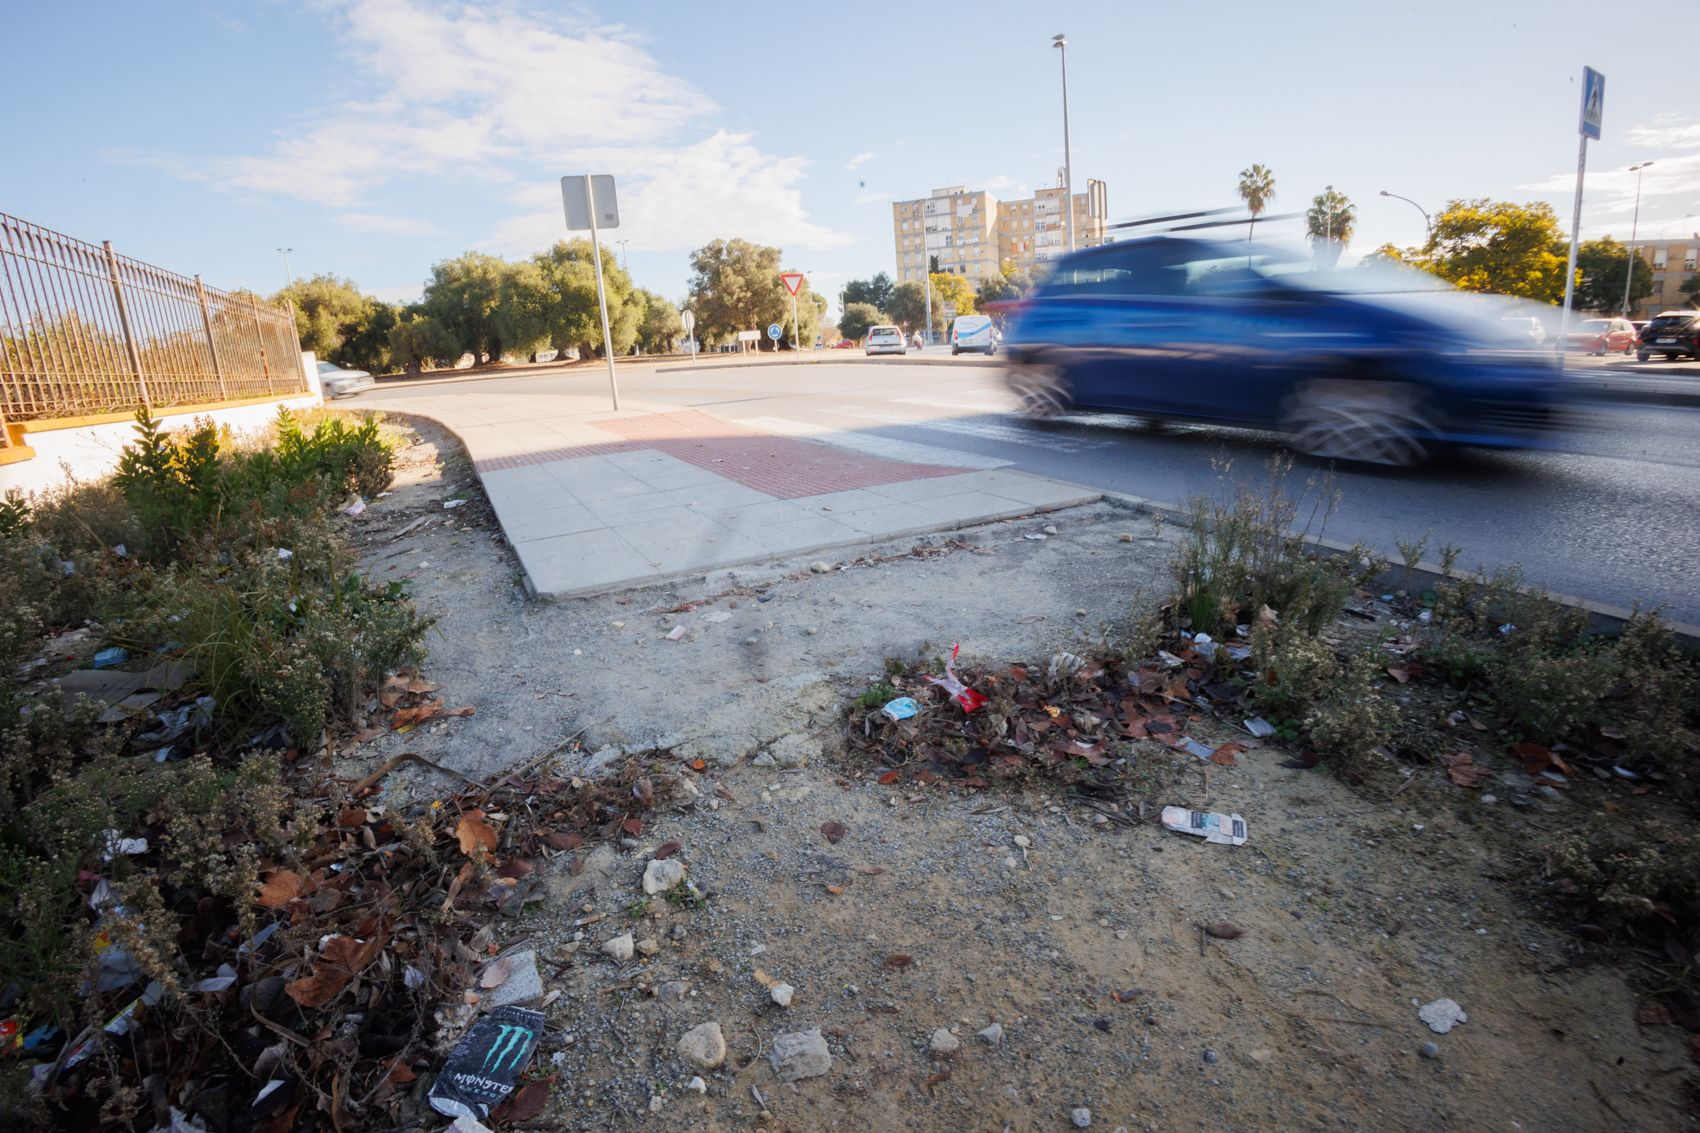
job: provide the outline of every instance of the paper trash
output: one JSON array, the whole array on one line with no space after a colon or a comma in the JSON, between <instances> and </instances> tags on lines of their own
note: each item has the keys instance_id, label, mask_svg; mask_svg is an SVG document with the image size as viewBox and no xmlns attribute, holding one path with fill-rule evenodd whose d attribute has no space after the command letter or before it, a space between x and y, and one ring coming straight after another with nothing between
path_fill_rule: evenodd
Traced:
<instances>
[{"instance_id":1,"label":"paper trash","mask_svg":"<svg viewBox=\"0 0 1700 1133\"><path fill-rule=\"evenodd\" d=\"M1161 819L1163 827L1174 831L1202 837L1208 842L1231 845L1243 845L1247 840L1246 825L1243 816L1191 810L1184 807L1168 806L1163 808Z\"/></svg>"}]
</instances>

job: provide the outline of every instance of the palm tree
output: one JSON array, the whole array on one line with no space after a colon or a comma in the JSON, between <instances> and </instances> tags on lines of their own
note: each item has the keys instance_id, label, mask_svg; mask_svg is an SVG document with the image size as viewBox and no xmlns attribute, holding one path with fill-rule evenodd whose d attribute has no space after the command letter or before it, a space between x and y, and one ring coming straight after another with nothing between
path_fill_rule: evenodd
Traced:
<instances>
[{"instance_id":1,"label":"palm tree","mask_svg":"<svg viewBox=\"0 0 1700 1133\"><path fill-rule=\"evenodd\" d=\"M1340 252L1353 234L1356 209L1346 196L1328 185L1324 192L1316 196L1306 214L1307 233L1317 247L1319 260L1326 254L1328 267L1332 267L1338 260Z\"/></svg>"},{"instance_id":2,"label":"palm tree","mask_svg":"<svg viewBox=\"0 0 1700 1133\"><path fill-rule=\"evenodd\" d=\"M1256 219L1275 196L1275 181L1271 170L1261 164L1255 163L1239 174L1238 193L1245 202L1251 217L1248 227L1248 241L1252 239Z\"/></svg>"}]
</instances>

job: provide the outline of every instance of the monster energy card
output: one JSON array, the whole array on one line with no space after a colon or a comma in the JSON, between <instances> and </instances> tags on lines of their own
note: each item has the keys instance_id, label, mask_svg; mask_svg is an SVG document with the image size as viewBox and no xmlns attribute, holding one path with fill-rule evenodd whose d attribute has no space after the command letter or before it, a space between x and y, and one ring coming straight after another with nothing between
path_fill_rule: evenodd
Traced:
<instances>
[{"instance_id":1,"label":"monster energy card","mask_svg":"<svg viewBox=\"0 0 1700 1133\"><path fill-rule=\"evenodd\" d=\"M456 1045L430 1091L429 1100L436 1111L452 1117L480 1119L488 1115L490 1108L508 1096L530 1059L545 1021L542 1013L513 1006L499 1007L477 1022Z\"/></svg>"}]
</instances>

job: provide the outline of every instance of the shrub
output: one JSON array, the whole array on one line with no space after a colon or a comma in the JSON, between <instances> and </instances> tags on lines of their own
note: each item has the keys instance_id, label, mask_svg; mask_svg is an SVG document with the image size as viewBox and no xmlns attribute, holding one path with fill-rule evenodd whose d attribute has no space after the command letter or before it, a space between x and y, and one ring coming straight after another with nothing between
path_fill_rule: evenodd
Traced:
<instances>
[{"instance_id":1,"label":"shrub","mask_svg":"<svg viewBox=\"0 0 1700 1133\"><path fill-rule=\"evenodd\" d=\"M1400 717L1399 707L1380 692L1377 680L1381 663L1372 648L1354 655L1346 665L1341 679L1331 683L1327 692L1305 720L1309 735L1318 754L1339 761L1346 772L1353 775L1392 736Z\"/></svg>"},{"instance_id":2,"label":"shrub","mask_svg":"<svg viewBox=\"0 0 1700 1133\"><path fill-rule=\"evenodd\" d=\"M1252 697L1265 714L1295 725L1301 722L1322 697L1323 693L1340 675L1340 666L1333 647L1316 637L1296 629L1287 629L1266 623L1256 626L1252 636L1252 650L1258 669Z\"/></svg>"}]
</instances>

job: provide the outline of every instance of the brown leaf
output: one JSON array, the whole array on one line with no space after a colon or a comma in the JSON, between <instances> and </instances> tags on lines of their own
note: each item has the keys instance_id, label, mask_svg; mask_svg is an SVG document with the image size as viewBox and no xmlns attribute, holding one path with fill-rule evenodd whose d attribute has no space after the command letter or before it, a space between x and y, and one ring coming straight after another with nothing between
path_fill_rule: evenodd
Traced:
<instances>
[{"instance_id":1,"label":"brown leaf","mask_svg":"<svg viewBox=\"0 0 1700 1133\"><path fill-rule=\"evenodd\" d=\"M435 716L442 708L439 701L429 701L423 704L397 710L391 718L391 728L397 730L413 727Z\"/></svg>"},{"instance_id":2,"label":"brown leaf","mask_svg":"<svg viewBox=\"0 0 1700 1133\"><path fill-rule=\"evenodd\" d=\"M364 943L350 936L336 936L327 941L321 950L319 961L313 974L293 981L285 985L284 991L301 1006L307 1008L320 1007L341 992L382 950L387 937L380 933Z\"/></svg>"},{"instance_id":3,"label":"brown leaf","mask_svg":"<svg viewBox=\"0 0 1700 1133\"><path fill-rule=\"evenodd\" d=\"M521 1085L507 1102L505 1120L509 1123L529 1121L538 1117L546 1107L556 1077L552 1075L546 1078L536 1079Z\"/></svg>"},{"instance_id":4,"label":"brown leaf","mask_svg":"<svg viewBox=\"0 0 1700 1133\"><path fill-rule=\"evenodd\" d=\"M516 880L524 878L533 873L535 868L532 862L522 858L512 858L502 864L497 871L498 876L505 879Z\"/></svg>"},{"instance_id":5,"label":"brown leaf","mask_svg":"<svg viewBox=\"0 0 1700 1133\"><path fill-rule=\"evenodd\" d=\"M933 1087L951 1080L953 1072L949 1069L943 1069L928 1077L924 1083L924 1087L931 1091Z\"/></svg>"},{"instance_id":6,"label":"brown leaf","mask_svg":"<svg viewBox=\"0 0 1700 1133\"><path fill-rule=\"evenodd\" d=\"M507 981L514 972L516 956L509 956L498 960L487 966L479 980L479 986L486 990L497 988Z\"/></svg>"},{"instance_id":7,"label":"brown leaf","mask_svg":"<svg viewBox=\"0 0 1700 1133\"><path fill-rule=\"evenodd\" d=\"M665 860L676 854L683 846L683 842L675 840L665 843L656 849L652 856L656 860Z\"/></svg>"},{"instance_id":8,"label":"brown leaf","mask_svg":"<svg viewBox=\"0 0 1700 1133\"><path fill-rule=\"evenodd\" d=\"M437 684L415 676L405 684L405 690L410 693L421 694L435 691L439 688Z\"/></svg>"},{"instance_id":9,"label":"brown leaf","mask_svg":"<svg viewBox=\"0 0 1700 1133\"><path fill-rule=\"evenodd\" d=\"M887 970L899 970L907 968L913 964L914 960L913 955L906 953L891 953L884 958L883 965Z\"/></svg>"},{"instance_id":10,"label":"brown leaf","mask_svg":"<svg viewBox=\"0 0 1700 1133\"><path fill-rule=\"evenodd\" d=\"M1521 760L1525 770L1531 774L1538 774L1550 768L1555 769L1568 776L1574 774L1574 770L1554 753L1542 745L1530 742L1519 742L1511 745L1511 752Z\"/></svg>"},{"instance_id":11,"label":"brown leaf","mask_svg":"<svg viewBox=\"0 0 1700 1133\"><path fill-rule=\"evenodd\" d=\"M858 872L872 876L881 875L887 871L882 867L871 865L857 866Z\"/></svg>"},{"instance_id":12,"label":"brown leaf","mask_svg":"<svg viewBox=\"0 0 1700 1133\"><path fill-rule=\"evenodd\" d=\"M877 782L881 785L888 785L896 782L899 777L899 773L895 771L886 771L878 777Z\"/></svg>"},{"instance_id":13,"label":"brown leaf","mask_svg":"<svg viewBox=\"0 0 1700 1133\"><path fill-rule=\"evenodd\" d=\"M1401 685L1408 683L1411 678L1411 674L1406 669L1394 667L1389 667L1384 671Z\"/></svg>"},{"instance_id":14,"label":"brown leaf","mask_svg":"<svg viewBox=\"0 0 1700 1133\"><path fill-rule=\"evenodd\" d=\"M1644 1026L1666 1025L1673 1023L1673 1017L1668 1007L1664 1004L1657 1001L1648 999L1641 1002L1636 1012L1636 1022Z\"/></svg>"},{"instance_id":15,"label":"brown leaf","mask_svg":"<svg viewBox=\"0 0 1700 1133\"><path fill-rule=\"evenodd\" d=\"M706 761L701 758L697 758L690 761L688 765L691 770L701 772L706 769Z\"/></svg>"},{"instance_id":16,"label":"brown leaf","mask_svg":"<svg viewBox=\"0 0 1700 1133\"><path fill-rule=\"evenodd\" d=\"M641 836L643 829L643 825L642 820L634 816L623 819L621 825L621 829L627 834L633 837Z\"/></svg>"},{"instance_id":17,"label":"brown leaf","mask_svg":"<svg viewBox=\"0 0 1700 1133\"><path fill-rule=\"evenodd\" d=\"M367 728L356 732L351 738L352 744L361 745L386 734L386 730L379 728Z\"/></svg>"},{"instance_id":18,"label":"brown leaf","mask_svg":"<svg viewBox=\"0 0 1700 1133\"><path fill-rule=\"evenodd\" d=\"M256 899L256 904L266 908L279 908L301 895L305 885L304 879L298 874L289 870L275 870L265 876L260 894Z\"/></svg>"},{"instance_id":19,"label":"brown leaf","mask_svg":"<svg viewBox=\"0 0 1700 1133\"><path fill-rule=\"evenodd\" d=\"M836 821L828 821L820 827L821 832L830 844L836 845L847 835L847 828L842 824Z\"/></svg>"},{"instance_id":20,"label":"brown leaf","mask_svg":"<svg viewBox=\"0 0 1700 1133\"><path fill-rule=\"evenodd\" d=\"M1235 741L1227 741L1215 749L1210 757L1210 761L1223 766L1232 767L1237 765L1236 755L1246 750L1245 745Z\"/></svg>"},{"instance_id":21,"label":"brown leaf","mask_svg":"<svg viewBox=\"0 0 1700 1133\"><path fill-rule=\"evenodd\" d=\"M364 825L369 819L368 811L361 807L349 807L340 813L337 820L337 826L341 828L354 828Z\"/></svg>"},{"instance_id":22,"label":"brown leaf","mask_svg":"<svg viewBox=\"0 0 1700 1133\"><path fill-rule=\"evenodd\" d=\"M499 832L484 820L484 813L480 810L472 810L464 814L457 824L455 832L461 852L470 857L475 856L475 850L493 854L499 843Z\"/></svg>"},{"instance_id":23,"label":"brown leaf","mask_svg":"<svg viewBox=\"0 0 1700 1133\"><path fill-rule=\"evenodd\" d=\"M1244 935L1243 930L1227 922L1221 922L1203 926L1204 931L1208 936L1219 939L1228 940L1237 939Z\"/></svg>"},{"instance_id":24,"label":"brown leaf","mask_svg":"<svg viewBox=\"0 0 1700 1133\"><path fill-rule=\"evenodd\" d=\"M545 835L543 839L546 845L555 850L568 851L575 849L584 842L584 837L581 833L574 831L552 831Z\"/></svg>"},{"instance_id":25,"label":"brown leaf","mask_svg":"<svg viewBox=\"0 0 1700 1133\"><path fill-rule=\"evenodd\" d=\"M841 895L844 891L844 887L840 885L830 884L824 884L824 887L829 894L835 895Z\"/></svg>"},{"instance_id":26,"label":"brown leaf","mask_svg":"<svg viewBox=\"0 0 1700 1133\"><path fill-rule=\"evenodd\" d=\"M1447 759L1446 765L1449 778L1454 784L1465 787L1477 787L1480 776L1491 773L1488 769L1474 765L1471 753L1461 752Z\"/></svg>"},{"instance_id":27,"label":"brown leaf","mask_svg":"<svg viewBox=\"0 0 1700 1133\"><path fill-rule=\"evenodd\" d=\"M395 1056L391 1062L387 1080L392 1084L404 1084L414 1081L417 1075L407 1063L405 1054Z\"/></svg>"},{"instance_id":28,"label":"brown leaf","mask_svg":"<svg viewBox=\"0 0 1700 1133\"><path fill-rule=\"evenodd\" d=\"M476 708L472 706L466 706L445 710L440 715L455 717L469 717L475 714Z\"/></svg>"}]
</instances>

